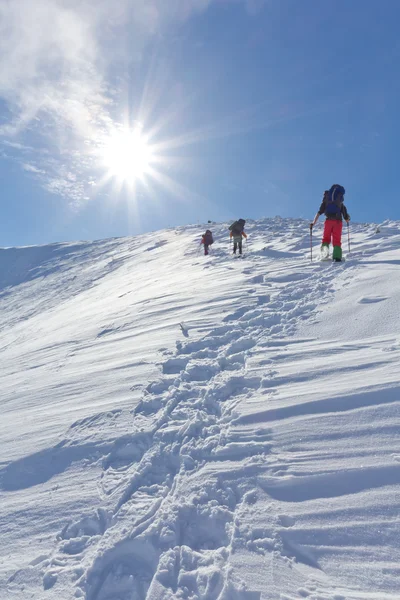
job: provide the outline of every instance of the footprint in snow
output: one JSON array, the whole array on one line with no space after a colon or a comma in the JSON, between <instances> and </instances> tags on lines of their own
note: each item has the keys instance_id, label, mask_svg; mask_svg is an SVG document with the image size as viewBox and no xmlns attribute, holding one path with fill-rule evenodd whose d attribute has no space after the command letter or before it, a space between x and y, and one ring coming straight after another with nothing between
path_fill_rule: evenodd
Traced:
<instances>
[{"instance_id":1,"label":"footprint in snow","mask_svg":"<svg viewBox=\"0 0 400 600\"><path fill-rule=\"evenodd\" d=\"M264 283L264 275L259 275L252 277L250 280L251 283L256 284L260 283Z\"/></svg>"},{"instance_id":2,"label":"footprint in snow","mask_svg":"<svg viewBox=\"0 0 400 600\"><path fill-rule=\"evenodd\" d=\"M291 527L295 524L295 520L293 517L286 515L278 515L279 519L281 525L286 528Z\"/></svg>"},{"instance_id":3,"label":"footprint in snow","mask_svg":"<svg viewBox=\"0 0 400 600\"><path fill-rule=\"evenodd\" d=\"M184 370L186 367L189 359L183 358L171 358L162 365L162 369L164 374L177 374Z\"/></svg>"},{"instance_id":4,"label":"footprint in snow","mask_svg":"<svg viewBox=\"0 0 400 600\"><path fill-rule=\"evenodd\" d=\"M262 296L258 296L257 301L259 305L265 304L269 302L270 300L270 296L268 295L260 295Z\"/></svg>"},{"instance_id":5,"label":"footprint in snow","mask_svg":"<svg viewBox=\"0 0 400 600\"><path fill-rule=\"evenodd\" d=\"M237 321L237 319L238 319L245 315L248 311L248 307L246 306L238 309L232 313L228 315L223 318L223 322Z\"/></svg>"}]
</instances>

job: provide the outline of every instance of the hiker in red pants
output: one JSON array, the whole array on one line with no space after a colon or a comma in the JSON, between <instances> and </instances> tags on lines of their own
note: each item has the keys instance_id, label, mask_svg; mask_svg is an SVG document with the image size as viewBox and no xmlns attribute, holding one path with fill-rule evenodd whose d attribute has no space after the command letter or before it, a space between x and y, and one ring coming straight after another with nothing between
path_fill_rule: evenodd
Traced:
<instances>
[{"instance_id":1,"label":"hiker in red pants","mask_svg":"<svg viewBox=\"0 0 400 600\"><path fill-rule=\"evenodd\" d=\"M324 196L319 210L315 216L314 220L310 225L310 230L316 224L320 215L325 214L326 218L321 247L321 256L326 259L329 255L329 246L332 241L333 248L333 260L339 262L342 260L341 236L342 232L342 217L348 224L350 217L344 204L344 197L345 191L344 187L335 183L330 189L324 192Z\"/></svg>"}]
</instances>

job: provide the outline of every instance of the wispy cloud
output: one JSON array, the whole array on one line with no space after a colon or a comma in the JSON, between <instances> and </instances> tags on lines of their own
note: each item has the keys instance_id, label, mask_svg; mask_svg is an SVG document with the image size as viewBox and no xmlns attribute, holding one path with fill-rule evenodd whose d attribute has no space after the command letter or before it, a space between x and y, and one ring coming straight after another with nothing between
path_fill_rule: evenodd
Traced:
<instances>
[{"instance_id":1,"label":"wispy cloud","mask_svg":"<svg viewBox=\"0 0 400 600\"><path fill-rule=\"evenodd\" d=\"M29 163L25 163L21 165L23 166L22 167L25 171L40 174L44 174L45 172L34 165Z\"/></svg>"},{"instance_id":2,"label":"wispy cloud","mask_svg":"<svg viewBox=\"0 0 400 600\"><path fill-rule=\"evenodd\" d=\"M12 120L2 127L2 133L11 135L20 132L29 125L44 134L59 127L69 126L71 130L58 131L60 147L76 134L84 138L91 136L101 117L107 114L108 97L106 81L108 69L120 51L118 31L125 27L131 15L132 1L126 0L112 3L106 0L12 0L0 0L0 51L2 58L0 65L0 94L7 102L12 112ZM133 21L148 34L156 27L157 17L143 0L134 4L135 8Z\"/></svg>"},{"instance_id":3,"label":"wispy cloud","mask_svg":"<svg viewBox=\"0 0 400 600\"><path fill-rule=\"evenodd\" d=\"M42 164L29 171L41 177L47 188L76 202L86 197L84 178L91 180L89 175L91 143L110 126L113 103L119 92L111 83L110 74L118 63L139 61L150 37L161 32L172 23L183 21L206 9L214 2L243 2L251 13L257 10L264 0L118 0L114 2L106 0L0 0L0 97L6 102L9 112L8 118L0 127L0 137L16 148L19 143L25 149L35 145L35 154L39 154ZM23 164L34 164L24 156Z\"/></svg>"}]
</instances>

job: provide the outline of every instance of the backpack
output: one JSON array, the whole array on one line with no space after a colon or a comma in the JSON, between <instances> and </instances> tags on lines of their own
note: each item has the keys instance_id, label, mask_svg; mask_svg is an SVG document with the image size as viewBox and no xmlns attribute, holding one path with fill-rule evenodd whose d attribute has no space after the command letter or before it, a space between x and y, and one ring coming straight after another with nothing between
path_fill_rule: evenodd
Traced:
<instances>
[{"instance_id":1,"label":"backpack","mask_svg":"<svg viewBox=\"0 0 400 600\"><path fill-rule=\"evenodd\" d=\"M234 236L241 236L244 230L245 220L243 219L239 219L239 220L234 222L229 228L230 232L231 231Z\"/></svg>"},{"instance_id":2,"label":"backpack","mask_svg":"<svg viewBox=\"0 0 400 600\"><path fill-rule=\"evenodd\" d=\"M207 229L203 237L205 245L212 245L214 240L213 241L213 236L211 231Z\"/></svg>"},{"instance_id":3,"label":"backpack","mask_svg":"<svg viewBox=\"0 0 400 600\"><path fill-rule=\"evenodd\" d=\"M328 196L325 208L325 216L330 217L341 218L341 212L344 199L345 189L344 187L338 184L334 184L328 192Z\"/></svg>"}]
</instances>

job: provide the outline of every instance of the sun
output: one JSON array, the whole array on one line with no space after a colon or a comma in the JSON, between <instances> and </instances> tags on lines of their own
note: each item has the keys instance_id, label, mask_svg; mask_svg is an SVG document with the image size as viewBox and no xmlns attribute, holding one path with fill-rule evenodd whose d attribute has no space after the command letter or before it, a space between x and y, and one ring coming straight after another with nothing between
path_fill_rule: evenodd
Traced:
<instances>
[{"instance_id":1,"label":"sun","mask_svg":"<svg viewBox=\"0 0 400 600\"><path fill-rule=\"evenodd\" d=\"M108 171L109 177L113 177L120 182L134 183L138 180L143 180L145 176L149 171L154 157L151 147L146 137L139 128L133 129L115 130L104 142L101 149L101 156L103 164Z\"/></svg>"}]
</instances>

